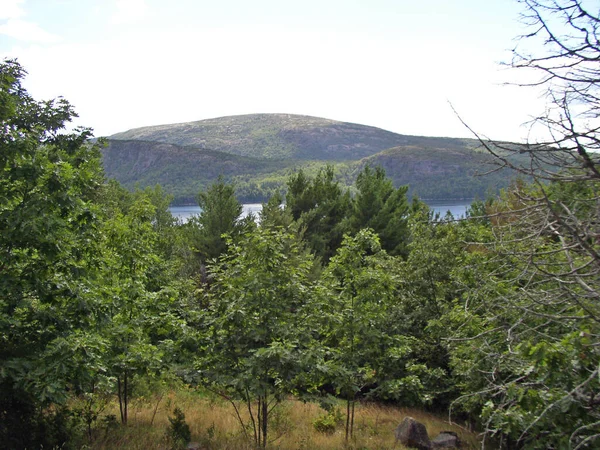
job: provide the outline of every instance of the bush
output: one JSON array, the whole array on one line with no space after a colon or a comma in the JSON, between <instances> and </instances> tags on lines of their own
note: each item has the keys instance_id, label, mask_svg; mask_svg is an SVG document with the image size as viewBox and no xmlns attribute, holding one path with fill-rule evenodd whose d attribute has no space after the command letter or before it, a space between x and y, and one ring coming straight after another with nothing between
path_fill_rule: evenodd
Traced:
<instances>
[{"instance_id":1,"label":"bush","mask_svg":"<svg viewBox=\"0 0 600 450\"><path fill-rule=\"evenodd\" d=\"M166 433L167 440L171 449L175 450L184 449L191 440L191 434L190 429L185 420L185 416L182 410L177 407L173 410L174 417L168 417L170 425Z\"/></svg>"},{"instance_id":2,"label":"bush","mask_svg":"<svg viewBox=\"0 0 600 450\"><path fill-rule=\"evenodd\" d=\"M0 384L0 446L7 449L34 448L57 448L66 449L75 448L75 442L80 436L77 424L69 410L63 407L46 408L41 409L35 399L26 392L5 381Z\"/></svg>"},{"instance_id":3,"label":"bush","mask_svg":"<svg viewBox=\"0 0 600 450\"><path fill-rule=\"evenodd\" d=\"M332 408L329 412L316 418L313 422L313 426L316 431L323 433L331 434L335 432L337 425L343 422L343 416L338 408Z\"/></svg>"}]
</instances>

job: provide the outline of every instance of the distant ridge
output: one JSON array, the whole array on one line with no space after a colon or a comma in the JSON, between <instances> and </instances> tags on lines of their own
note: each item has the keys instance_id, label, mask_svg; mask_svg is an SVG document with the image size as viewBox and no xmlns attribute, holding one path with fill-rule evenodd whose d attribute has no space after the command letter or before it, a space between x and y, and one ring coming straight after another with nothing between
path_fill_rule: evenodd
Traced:
<instances>
[{"instance_id":1,"label":"distant ridge","mask_svg":"<svg viewBox=\"0 0 600 450\"><path fill-rule=\"evenodd\" d=\"M510 182L510 174L503 172L484 178L473 176L478 172L487 172L492 158L480 149L479 142L473 139L414 136L402 135L374 127L308 116L288 114L249 114L167 125L142 127L115 134L108 138L109 145L103 152L106 173L129 187L159 184L175 196L178 203L192 202L198 191L211 183L220 175L236 183L239 199L246 201L263 201L275 192L285 189L285 183L290 173L301 168L311 174L327 164L334 164L341 183L351 185L359 171L367 164L383 166L396 185L410 184L409 192L428 199L458 199L480 197L496 192Z\"/></svg>"},{"instance_id":2,"label":"distant ridge","mask_svg":"<svg viewBox=\"0 0 600 450\"><path fill-rule=\"evenodd\" d=\"M282 158L337 161L344 160L354 160L367 157L386 149L403 145L428 145L443 141L446 145L464 147L466 139L424 137L401 135L375 127L308 116L288 114L249 114L251 115L229 116L192 122L137 128L112 135L109 139L122 140L139 140L159 142L219 151L227 153L258 158L280 159Z\"/></svg>"}]
</instances>

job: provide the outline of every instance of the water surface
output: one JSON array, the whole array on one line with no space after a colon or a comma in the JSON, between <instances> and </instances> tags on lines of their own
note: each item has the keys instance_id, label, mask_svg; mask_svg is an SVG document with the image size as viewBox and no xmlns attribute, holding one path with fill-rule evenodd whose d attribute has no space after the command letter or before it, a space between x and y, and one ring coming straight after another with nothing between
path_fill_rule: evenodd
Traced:
<instances>
[{"instance_id":1,"label":"water surface","mask_svg":"<svg viewBox=\"0 0 600 450\"><path fill-rule=\"evenodd\" d=\"M439 201L425 202L434 212L439 212L443 217L449 210L455 218L465 217L466 211L471 204L473 200L451 200L449 201ZM169 209L173 216L185 222L193 215L199 215L202 209L198 206L172 206ZM250 204L243 204L242 218L251 213L258 215L262 208L262 204L258 203L254 203Z\"/></svg>"}]
</instances>

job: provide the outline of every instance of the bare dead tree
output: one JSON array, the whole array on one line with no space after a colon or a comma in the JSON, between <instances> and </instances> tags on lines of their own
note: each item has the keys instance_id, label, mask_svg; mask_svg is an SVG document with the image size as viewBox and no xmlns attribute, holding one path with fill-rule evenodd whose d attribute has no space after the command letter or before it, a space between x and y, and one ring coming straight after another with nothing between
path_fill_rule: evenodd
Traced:
<instances>
[{"instance_id":1,"label":"bare dead tree","mask_svg":"<svg viewBox=\"0 0 600 450\"><path fill-rule=\"evenodd\" d=\"M522 146L479 140L501 167L512 169L533 182L528 185L519 185L488 210L494 237L489 245L497 259L491 278L512 288L498 289L492 305L488 305L489 329L472 338L480 343L477 351L490 362L480 374L487 379L487 385L478 393L489 398L493 407L485 423L489 434L502 434L511 427L519 429L511 444L531 448L552 444L553 448L597 448L600 444L600 67L600 6L596 1L573 0L518 0L525 7L522 17L531 32L520 37L509 65L530 75L531 79L521 85L543 87L547 101L547 109L530 123L535 139ZM528 391L533 393L528 411L523 399ZM562 422L555 427L549 426L549 420ZM548 364L544 370L535 365Z\"/></svg>"}]
</instances>

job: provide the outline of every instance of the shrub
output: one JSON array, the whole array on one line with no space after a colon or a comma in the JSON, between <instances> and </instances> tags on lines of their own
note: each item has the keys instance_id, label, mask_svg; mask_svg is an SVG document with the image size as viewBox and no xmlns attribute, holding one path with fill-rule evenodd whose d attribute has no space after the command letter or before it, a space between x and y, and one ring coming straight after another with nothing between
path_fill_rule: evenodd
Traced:
<instances>
[{"instance_id":1,"label":"shrub","mask_svg":"<svg viewBox=\"0 0 600 450\"><path fill-rule=\"evenodd\" d=\"M173 410L174 417L168 417L170 425L166 433L167 440L172 450L184 449L191 440L191 434L189 426L185 420L185 415L182 410L177 407Z\"/></svg>"},{"instance_id":2,"label":"shrub","mask_svg":"<svg viewBox=\"0 0 600 450\"><path fill-rule=\"evenodd\" d=\"M338 408L331 408L327 413L316 418L313 422L313 426L316 431L323 433L332 434L335 430L337 425L343 422L343 416Z\"/></svg>"}]
</instances>

